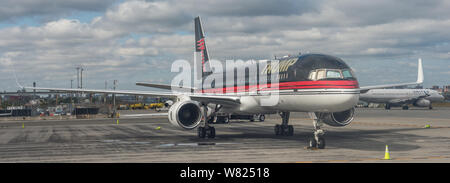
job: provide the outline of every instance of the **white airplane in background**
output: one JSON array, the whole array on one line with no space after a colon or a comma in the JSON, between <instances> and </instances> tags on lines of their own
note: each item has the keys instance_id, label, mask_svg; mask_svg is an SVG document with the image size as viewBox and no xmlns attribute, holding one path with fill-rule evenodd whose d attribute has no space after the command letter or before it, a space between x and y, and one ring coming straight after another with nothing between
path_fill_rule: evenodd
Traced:
<instances>
[{"instance_id":1,"label":"white airplane in background","mask_svg":"<svg viewBox=\"0 0 450 183\"><path fill-rule=\"evenodd\" d=\"M376 89L360 95L360 100L371 103L384 103L387 110L393 107L397 106L401 106L403 110L409 110L408 104L412 104L413 106L420 107L427 107L432 110L432 102L440 102L444 100L444 96L438 93L437 91L429 89Z\"/></svg>"},{"instance_id":2,"label":"white airplane in background","mask_svg":"<svg viewBox=\"0 0 450 183\"><path fill-rule=\"evenodd\" d=\"M333 56L322 54L306 54L297 56L283 58L278 60L278 72L269 72L272 65L265 62L255 62L251 64L264 64L259 71L252 73L247 72L243 78L239 78L234 74L234 82L216 80L214 85L219 87L210 86L195 88L187 88L194 92L175 93L170 91L171 85L144 83L136 83L140 85L170 90L166 92L111 90L81 89L24 87L28 89L73 92L98 93L156 96L172 97L176 98L168 113L168 119L174 125L183 129L191 130L197 128L199 138L214 138L216 134L215 128L206 122L218 112L241 114L270 113L279 113L282 118L281 124L275 126L275 135L293 136L293 125L288 125L290 112L308 112L313 121L314 131L314 138L309 139L309 146L323 149L325 145L324 132L320 127L324 124L335 126L347 126L353 119L354 113L361 91L367 91L371 89L416 84L420 82L365 87L360 88L357 80L351 68L341 59ZM213 76L221 76L225 78L226 73L233 74L235 69L216 72L209 72L204 68L210 63L200 18L195 17L195 53L201 55L202 61L202 77ZM264 93L275 93L279 95L279 99L275 106L261 106L261 101L268 96ZM271 87L260 85L259 78L264 77L270 78L272 74L284 75L275 83L271 83ZM262 75L253 79L254 73ZM247 92L254 88L257 92ZM226 91L218 95L217 91Z\"/></svg>"},{"instance_id":3,"label":"white airplane in background","mask_svg":"<svg viewBox=\"0 0 450 183\"><path fill-rule=\"evenodd\" d=\"M402 106L403 109L406 110L408 109L408 103L418 107L427 107L432 110L432 102L439 102L444 100L444 96L443 96L434 90L428 89L372 89L367 92L360 94L360 100L371 103L385 103L385 109L389 109L393 106ZM418 74L417 83L422 83L424 78L423 73L422 61L420 58L418 61Z\"/></svg>"}]
</instances>

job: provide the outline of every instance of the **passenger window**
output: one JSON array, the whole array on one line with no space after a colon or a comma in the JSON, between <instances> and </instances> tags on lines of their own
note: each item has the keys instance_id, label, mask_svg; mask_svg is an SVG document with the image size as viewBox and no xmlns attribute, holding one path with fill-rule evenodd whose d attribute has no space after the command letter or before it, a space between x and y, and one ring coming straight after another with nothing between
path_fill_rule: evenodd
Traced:
<instances>
[{"instance_id":1,"label":"passenger window","mask_svg":"<svg viewBox=\"0 0 450 183\"><path fill-rule=\"evenodd\" d=\"M334 70L328 70L327 73L326 77L329 78L341 78L341 74L340 71Z\"/></svg>"},{"instance_id":2,"label":"passenger window","mask_svg":"<svg viewBox=\"0 0 450 183\"><path fill-rule=\"evenodd\" d=\"M326 74L325 70L320 70L318 71L317 72L317 78L315 79L319 80L327 78L326 77L326 76L325 72Z\"/></svg>"},{"instance_id":3,"label":"passenger window","mask_svg":"<svg viewBox=\"0 0 450 183\"><path fill-rule=\"evenodd\" d=\"M353 77L350 71L351 70L343 70L342 73L344 78L352 78Z\"/></svg>"},{"instance_id":4,"label":"passenger window","mask_svg":"<svg viewBox=\"0 0 450 183\"><path fill-rule=\"evenodd\" d=\"M315 80L316 78L316 71L314 70L315 71L311 71L308 78L311 80Z\"/></svg>"}]
</instances>

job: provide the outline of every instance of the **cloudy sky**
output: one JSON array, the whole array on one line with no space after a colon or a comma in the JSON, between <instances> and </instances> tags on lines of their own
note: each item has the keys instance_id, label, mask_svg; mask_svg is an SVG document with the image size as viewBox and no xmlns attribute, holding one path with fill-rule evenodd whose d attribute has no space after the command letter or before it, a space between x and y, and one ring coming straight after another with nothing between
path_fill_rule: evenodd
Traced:
<instances>
[{"instance_id":1,"label":"cloudy sky","mask_svg":"<svg viewBox=\"0 0 450 183\"><path fill-rule=\"evenodd\" d=\"M166 1L122 0L0 0L0 91L14 91L18 89L15 84L14 69L21 84L30 86L34 80L39 86L54 87L69 87L72 79L76 87L76 67L81 65L85 68L83 81L85 88L105 88L105 80L111 89L113 80L119 80L119 89L149 89L133 85L137 81L144 81L162 83L170 83L171 79L176 73L170 73L171 63L177 59L193 60L193 17L201 15L211 58L220 60L231 59L270 59L275 55L279 56L299 53L324 53L342 58L354 69L362 86L415 81L417 73L417 60L420 56L424 60L425 86L450 84L450 1L440 0L433 1L403 0L390 1L386 0L369 1L349 0L316 0L312 1L292 0L221 0L170 0Z\"/></svg>"}]
</instances>

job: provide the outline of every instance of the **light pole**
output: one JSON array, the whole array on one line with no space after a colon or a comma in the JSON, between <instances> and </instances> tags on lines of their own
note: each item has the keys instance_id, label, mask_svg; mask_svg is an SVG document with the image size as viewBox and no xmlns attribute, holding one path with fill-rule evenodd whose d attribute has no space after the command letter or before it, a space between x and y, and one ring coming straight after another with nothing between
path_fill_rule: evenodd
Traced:
<instances>
[{"instance_id":1,"label":"light pole","mask_svg":"<svg viewBox=\"0 0 450 183\"><path fill-rule=\"evenodd\" d=\"M37 105L36 98L36 91L37 90L33 89L33 96L32 101L33 99L32 105L32 109L31 113L33 113L30 115L35 116L37 114L36 110L35 101ZM36 82L33 82L33 88L36 88Z\"/></svg>"},{"instance_id":2,"label":"light pole","mask_svg":"<svg viewBox=\"0 0 450 183\"><path fill-rule=\"evenodd\" d=\"M81 84L80 85L82 86L80 86L82 90L83 86L83 70L84 70L81 66L81 73L80 78Z\"/></svg>"},{"instance_id":3,"label":"light pole","mask_svg":"<svg viewBox=\"0 0 450 183\"><path fill-rule=\"evenodd\" d=\"M116 116L116 101L115 94L113 94L113 113L114 119ZM117 81L118 80L114 80L113 83L113 90L115 90L116 89Z\"/></svg>"},{"instance_id":4,"label":"light pole","mask_svg":"<svg viewBox=\"0 0 450 183\"><path fill-rule=\"evenodd\" d=\"M73 103L73 93L72 92L68 93L70 94L70 103L69 107L70 105L69 109L70 113L72 113ZM71 79L71 90L73 87L73 79Z\"/></svg>"},{"instance_id":5,"label":"light pole","mask_svg":"<svg viewBox=\"0 0 450 183\"><path fill-rule=\"evenodd\" d=\"M76 67L77 71L77 88L80 88L79 81L79 73L80 67Z\"/></svg>"},{"instance_id":6,"label":"light pole","mask_svg":"<svg viewBox=\"0 0 450 183\"><path fill-rule=\"evenodd\" d=\"M79 83L80 85L79 80L79 73L80 67L76 67L77 71L77 87L79 90L80 86ZM76 92L76 94L77 104L79 101L79 96L80 96L79 92Z\"/></svg>"}]
</instances>

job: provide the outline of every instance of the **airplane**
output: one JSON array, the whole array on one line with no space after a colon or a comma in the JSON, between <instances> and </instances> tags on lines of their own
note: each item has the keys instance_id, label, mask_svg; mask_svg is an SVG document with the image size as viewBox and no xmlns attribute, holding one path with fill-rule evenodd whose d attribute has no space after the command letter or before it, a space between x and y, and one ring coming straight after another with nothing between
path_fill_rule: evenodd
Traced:
<instances>
[{"instance_id":1,"label":"airplane","mask_svg":"<svg viewBox=\"0 0 450 183\"><path fill-rule=\"evenodd\" d=\"M392 107L401 106L403 110L409 110L408 104L412 104L413 106L420 107L427 107L432 110L432 102L439 102L444 100L444 96L443 96L434 90L428 89L374 89L376 90L371 90L364 94L360 94L360 100L371 103L385 103L385 109L388 110Z\"/></svg>"},{"instance_id":2,"label":"airplane","mask_svg":"<svg viewBox=\"0 0 450 183\"><path fill-rule=\"evenodd\" d=\"M443 96L434 90L428 89L372 89L367 92L360 94L360 100L371 103L385 103L385 109L387 110L394 106L402 106L403 111L409 109L408 104L411 104L418 107L427 107L432 110L432 102L439 102L444 100L444 96ZM417 83L422 83L424 78L423 73L422 61L419 57L418 64L418 74Z\"/></svg>"},{"instance_id":3,"label":"airplane","mask_svg":"<svg viewBox=\"0 0 450 183\"><path fill-rule=\"evenodd\" d=\"M324 54L305 54L285 57L272 61L248 62L245 68L252 66L257 68L256 72L248 72L240 77L236 76L237 68L228 68L223 71L211 70L212 62L207 51L205 39L200 17L196 17L194 21L195 31L195 52L194 57L201 58L201 66L199 60L194 59L194 64L198 64L201 68L200 72L194 72L194 74L201 74L201 85L192 87L138 82L137 85L169 90L166 92L115 90L79 89L34 87L22 87L27 89L72 92L99 93L172 97L175 99L168 112L168 118L170 123L182 129L189 130L197 129L197 137L202 138L215 138L216 134L214 126L206 122L219 112L234 114L279 113L282 119L280 124L275 125L274 129L275 135L292 136L294 132L293 126L289 124L290 112L307 112L313 121L314 136L309 139L309 147L323 149L325 148L324 130L322 128L323 124L339 127L345 126L351 123L354 117L355 109L361 92L366 92L371 89L387 87L402 86L406 84L396 84L366 87L360 88L357 80L351 68L340 58ZM273 94L279 98L274 105L262 105L265 99ZM211 78L223 78L223 80L217 79L209 85L203 82ZM227 77L234 76L234 81L225 82ZM187 90L174 92L176 87ZM265 84L264 79L270 80Z\"/></svg>"},{"instance_id":4,"label":"airplane","mask_svg":"<svg viewBox=\"0 0 450 183\"><path fill-rule=\"evenodd\" d=\"M444 100L444 96L443 96L434 90L428 89L372 89L368 91L360 94L360 100L371 103L385 103L385 109L387 110L394 106L402 106L403 111L409 109L408 104L411 104L418 107L427 107L432 110L432 102L439 102ZM417 83L423 83L423 72L422 61L420 58L418 61L418 74Z\"/></svg>"}]
</instances>

